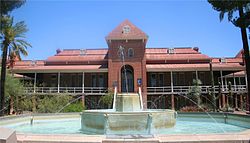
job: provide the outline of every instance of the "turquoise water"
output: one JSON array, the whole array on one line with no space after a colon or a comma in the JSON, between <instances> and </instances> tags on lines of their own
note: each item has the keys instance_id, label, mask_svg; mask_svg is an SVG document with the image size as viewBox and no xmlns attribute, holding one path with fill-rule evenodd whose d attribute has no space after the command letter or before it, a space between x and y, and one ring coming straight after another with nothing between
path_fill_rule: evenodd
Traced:
<instances>
[{"instance_id":1,"label":"turquoise water","mask_svg":"<svg viewBox=\"0 0 250 143\"><path fill-rule=\"evenodd\" d=\"M31 126L29 122L23 123L16 123L9 125L5 125L4 127L15 129L18 133L24 133L45 134L92 134L90 133L83 133L80 131L81 125L81 119L79 118L68 118L70 119L66 119L44 120L34 120L33 126L32 124ZM156 131L155 133L158 134L200 134L219 133L227 133L240 132L245 130L248 128L245 128L228 124L211 122L197 121L190 121L190 117L188 121L177 119L176 126L172 128L161 130Z\"/></svg>"}]
</instances>

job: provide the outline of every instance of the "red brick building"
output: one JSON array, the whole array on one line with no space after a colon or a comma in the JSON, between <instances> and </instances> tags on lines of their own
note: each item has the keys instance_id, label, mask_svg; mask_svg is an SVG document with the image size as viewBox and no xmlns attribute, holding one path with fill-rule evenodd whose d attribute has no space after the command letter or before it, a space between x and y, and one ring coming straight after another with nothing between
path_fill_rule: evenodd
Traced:
<instances>
[{"instance_id":1,"label":"red brick building","mask_svg":"<svg viewBox=\"0 0 250 143\"><path fill-rule=\"evenodd\" d=\"M225 106L226 98L224 97L229 91L229 83L235 97L235 106L241 105L244 99L244 95L246 91L246 86L244 70L245 70L241 52L234 57L228 58L213 58L201 53L198 47L182 47L160 48L146 48L148 37L143 31L127 20L125 20L105 37L108 47L103 49L72 49L58 50L54 56L49 57L45 60L29 61L17 61L14 66L13 71L17 74L22 75L32 82L32 85L27 86L27 93L42 94L54 94L58 93L83 94L87 95L88 100L94 101L98 101L99 97L105 93L107 89L117 87L118 92L127 92L136 93L141 86L144 105L145 107L152 108L180 108L183 101L177 97L188 93L192 85L193 79L200 79L202 83L202 94L207 95L211 90L211 81L212 77L211 70L212 69L213 77L215 85L215 89L217 96L221 96L218 101L218 106ZM213 68L210 68L210 61Z\"/></svg>"}]
</instances>

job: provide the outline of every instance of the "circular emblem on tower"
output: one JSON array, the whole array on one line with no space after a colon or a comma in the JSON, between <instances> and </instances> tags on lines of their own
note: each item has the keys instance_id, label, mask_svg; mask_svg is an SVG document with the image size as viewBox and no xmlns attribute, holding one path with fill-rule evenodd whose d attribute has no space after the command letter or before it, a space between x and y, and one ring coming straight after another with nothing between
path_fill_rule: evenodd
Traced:
<instances>
[{"instance_id":1,"label":"circular emblem on tower","mask_svg":"<svg viewBox=\"0 0 250 143\"><path fill-rule=\"evenodd\" d=\"M128 34L129 33L131 29L130 30L130 26L126 25L123 27L123 29L122 33L124 34Z\"/></svg>"}]
</instances>

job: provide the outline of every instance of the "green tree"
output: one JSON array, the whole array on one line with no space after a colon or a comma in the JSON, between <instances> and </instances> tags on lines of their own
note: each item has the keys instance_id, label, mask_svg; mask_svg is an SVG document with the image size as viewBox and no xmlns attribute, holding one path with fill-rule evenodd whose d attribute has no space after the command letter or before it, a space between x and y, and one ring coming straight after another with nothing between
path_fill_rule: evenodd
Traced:
<instances>
[{"instance_id":1,"label":"green tree","mask_svg":"<svg viewBox=\"0 0 250 143\"><path fill-rule=\"evenodd\" d=\"M212 5L215 10L220 12L220 20L223 20L225 14L229 15L228 16L228 20L234 24L235 26L239 27L241 31L241 35L243 44L244 53L245 63L247 75L248 87L248 105L250 102L250 91L249 93L250 87L250 65L249 48L247 35L246 28L249 27L250 23L250 13L249 9L250 5L250 0L208 0L208 2ZM238 12L238 16L235 16L235 12ZM250 107L249 105L247 110L250 111Z\"/></svg>"},{"instance_id":2,"label":"green tree","mask_svg":"<svg viewBox=\"0 0 250 143\"><path fill-rule=\"evenodd\" d=\"M28 55L27 54L26 48L31 47L31 45L23 39L25 39L25 34L27 31L28 30L24 22L22 21L15 24L13 22L13 18L12 18L8 16L2 16L1 22L2 22L1 36L2 38L1 44L3 53L2 52L2 57L1 76L1 106L0 110L4 108L4 99L5 87L4 89L6 74L6 65L7 55L8 51L13 52L18 56L20 57L20 53L24 55ZM1 112L0 115L3 115L3 112Z\"/></svg>"},{"instance_id":3,"label":"green tree","mask_svg":"<svg viewBox=\"0 0 250 143\"><path fill-rule=\"evenodd\" d=\"M5 89L5 94L6 98L5 99L5 103L9 103L10 104L6 106L6 107L2 109L4 113L8 108L9 106L10 108L10 112L11 114L14 110L14 107L16 102L15 102L14 98L20 96L24 94L24 87L22 83L21 83L19 79L15 78L9 74L7 74L6 77ZM17 106L16 107L17 109Z\"/></svg>"},{"instance_id":4,"label":"green tree","mask_svg":"<svg viewBox=\"0 0 250 143\"><path fill-rule=\"evenodd\" d=\"M15 100L14 101L15 97L17 100L18 96L20 96L24 94L24 87L22 83L21 84L20 80L15 78L9 74L7 74L6 79L5 87L6 91L5 89L6 100L7 98L6 102L9 102L10 112L10 114L12 114L14 110L14 106Z\"/></svg>"},{"instance_id":5,"label":"green tree","mask_svg":"<svg viewBox=\"0 0 250 143\"><path fill-rule=\"evenodd\" d=\"M25 0L0 0L1 13L1 17L2 15L6 15L8 14L15 9L21 7L25 2Z\"/></svg>"}]
</instances>

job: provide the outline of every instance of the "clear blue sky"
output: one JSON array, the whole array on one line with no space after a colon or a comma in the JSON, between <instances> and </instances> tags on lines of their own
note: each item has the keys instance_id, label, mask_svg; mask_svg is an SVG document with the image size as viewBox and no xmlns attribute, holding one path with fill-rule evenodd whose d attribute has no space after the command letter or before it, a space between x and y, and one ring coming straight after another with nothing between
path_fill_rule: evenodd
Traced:
<instances>
[{"instance_id":1,"label":"clear blue sky","mask_svg":"<svg viewBox=\"0 0 250 143\"><path fill-rule=\"evenodd\" d=\"M146 47L199 47L201 52L212 57L230 57L235 56L242 47L240 29L235 27L227 21L227 16L224 21L220 22L218 16L218 12L212 9L211 5L206 1L148 1L105 1L79 1L81 0L74 1L66 0L62 1L58 0L50 1L27 1L25 5L18 9L12 12L16 21L24 20L29 28L27 35L27 40L32 44L33 48L29 49L29 56L22 58L34 60L44 59L55 54L56 49L75 49L108 48L104 38L109 32L125 19L129 19L133 23L149 35L149 39Z\"/></svg>"}]
</instances>

